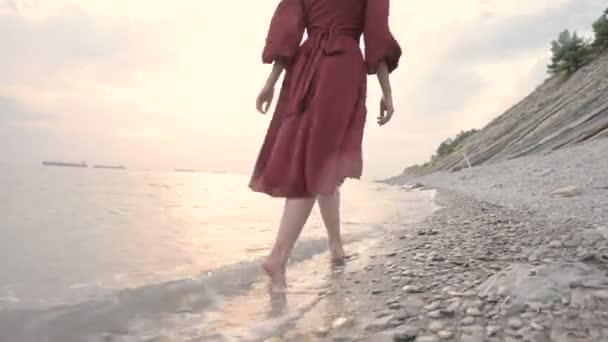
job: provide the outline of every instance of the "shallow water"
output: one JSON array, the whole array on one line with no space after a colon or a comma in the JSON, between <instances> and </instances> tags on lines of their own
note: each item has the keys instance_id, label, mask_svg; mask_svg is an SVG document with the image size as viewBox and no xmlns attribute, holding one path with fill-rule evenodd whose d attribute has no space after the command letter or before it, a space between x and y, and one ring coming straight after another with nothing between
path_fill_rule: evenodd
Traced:
<instances>
[{"instance_id":1,"label":"shallow water","mask_svg":"<svg viewBox=\"0 0 608 342\"><path fill-rule=\"evenodd\" d=\"M2 167L0 177L4 192L0 205L0 341L164 341L259 340L291 326L318 303L326 289L332 286L334 270L329 267L324 231L317 208L313 213L294 252L288 275L291 286L285 299L269 296L258 266L273 240L283 202L247 190L247 176L225 174L154 172L33 167L29 168ZM343 187L343 229L349 252L365 252L386 229L400 229L403 224L419 220L433 210L430 192L408 192L376 183L350 182Z\"/></svg>"}]
</instances>

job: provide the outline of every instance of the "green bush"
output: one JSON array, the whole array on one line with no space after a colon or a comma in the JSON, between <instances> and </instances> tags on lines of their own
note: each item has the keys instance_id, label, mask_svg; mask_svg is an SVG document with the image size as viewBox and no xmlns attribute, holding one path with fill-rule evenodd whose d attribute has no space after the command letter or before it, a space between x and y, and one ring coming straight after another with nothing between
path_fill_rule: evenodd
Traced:
<instances>
[{"instance_id":1,"label":"green bush","mask_svg":"<svg viewBox=\"0 0 608 342\"><path fill-rule=\"evenodd\" d=\"M461 131L454 139L450 138L447 139L441 143L436 152L436 155L432 157L435 158L450 154L461 144L469 137L479 130L473 129L466 131Z\"/></svg>"},{"instance_id":2,"label":"green bush","mask_svg":"<svg viewBox=\"0 0 608 342\"><path fill-rule=\"evenodd\" d=\"M572 35L569 30L565 30L559 35L558 40L552 42L552 62L548 67L550 74L558 74L564 71L570 74L576 71L590 60L592 50L590 44L580 37L579 37L575 31Z\"/></svg>"},{"instance_id":3,"label":"green bush","mask_svg":"<svg viewBox=\"0 0 608 342\"><path fill-rule=\"evenodd\" d=\"M594 49L598 51L602 51L608 48L608 9L606 9L604 13L598 20L593 23L593 29L595 34L595 38L593 44Z\"/></svg>"}]
</instances>

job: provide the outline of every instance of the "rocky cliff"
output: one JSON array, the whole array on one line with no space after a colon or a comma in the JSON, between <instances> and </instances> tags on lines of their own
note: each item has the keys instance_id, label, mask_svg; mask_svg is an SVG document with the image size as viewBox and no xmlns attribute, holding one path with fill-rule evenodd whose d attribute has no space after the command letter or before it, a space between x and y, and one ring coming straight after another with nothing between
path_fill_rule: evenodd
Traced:
<instances>
[{"instance_id":1,"label":"rocky cliff","mask_svg":"<svg viewBox=\"0 0 608 342\"><path fill-rule=\"evenodd\" d=\"M389 181L397 181L442 170L455 171L467 166L463 153L467 156L472 166L504 160L561 148L582 142L608 136L608 52L605 52L593 61L570 76L563 75L550 78L524 99L506 112L492 121L484 128L467 139L452 153L435 159L424 165L418 165L407 168L402 174Z\"/></svg>"}]
</instances>

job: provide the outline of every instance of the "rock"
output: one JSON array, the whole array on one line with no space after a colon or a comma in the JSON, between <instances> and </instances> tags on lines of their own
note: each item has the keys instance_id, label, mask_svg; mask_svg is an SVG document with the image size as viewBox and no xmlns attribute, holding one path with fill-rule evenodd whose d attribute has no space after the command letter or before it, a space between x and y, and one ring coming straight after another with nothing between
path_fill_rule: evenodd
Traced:
<instances>
[{"instance_id":1,"label":"rock","mask_svg":"<svg viewBox=\"0 0 608 342\"><path fill-rule=\"evenodd\" d=\"M434 333L437 333L443 330L444 326L444 325L442 322L438 321L431 321L428 326L428 330Z\"/></svg>"},{"instance_id":2,"label":"rock","mask_svg":"<svg viewBox=\"0 0 608 342\"><path fill-rule=\"evenodd\" d=\"M421 293L423 292L422 288L421 288L417 286L411 285L407 285L403 287L403 291L407 293Z\"/></svg>"},{"instance_id":3,"label":"rock","mask_svg":"<svg viewBox=\"0 0 608 342\"><path fill-rule=\"evenodd\" d=\"M398 310L402 308L402 305L398 303L393 303L395 304L391 304L387 306L389 308L387 309L394 310Z\"/></svg>"},{"instance_id":4,"label":"rock","mask_svg":"<svg viewBox=\"0 0 608 342\"><path fill-rule=\"evenodd\" d=\"M487 327L487 335L490 337L495 336L502 331L502 328L500 326L496 326L492 325Z\"/></svg>"},{"instance_id":5,"label":"rock","mask_svg":"<svg viewBox=\"0 0 608 342\"><path fill-rule=\"evenodd\" d=\"M579 246L583 243L582 239L578 238L573 238L564 242L564 246L570 248L578 247Z\"/></svg>"},{"instance_id":6,"label":"rock","mask_svg":"<svg viewBox=\"0 0 608 342\"><path fill-rule=\"evenodd\" d=\"M462 304L460 300L457 300L447 306L446 310L448 310L452 312L457 312L459 311Z\"/></svg>"},{"instance_id":7,"label":"rock","mask_svg":"<svg viewBox=\"0 0 608 342\"><path fill-rule=\"evenodd\" d=\"M483 342L487 341L482 337L484 336L474 335L463 335L460 339L459 341L462 342Z\"/></svg>"},{"instance_id":8,"label":"rock","mask_svg":"<svg viewBox=\"0 0 608 342\"><path fill-rule=\"evenodd\" d=\"M447 309L440 309L439 311L442 316L453 316L455 313L455 311Z\"/></svg>"},{"instance_id":9,"label":"rock","mask_svg":"<svg viewBox=\"0 0 608 342\"><path fill-rule=\"evenodd\" d=\"M553 197L566 197L564 198L573 197L579 195L582 191L576 186L565 186L567 187L560 188L553 191L549 194Z\"/></svg>"},{"instance_id":10,"label":"rock","mask_svg":"<svg viewBox=\"0 0 608 342\"><path fill-rule=\"evenodd\" d=\"M438 302L434 302L428 305L423 308L426 311L432 311L436 310L440 307L440 303Z\"/></svg>"},{"instance_id":11,"label":"rock","mask_svg":"<svg viewBox=\"0 0 608 342\"><path fill-rule=\"evenodd\" d=\"M559 248L563 247L563 243L561 241L555 240L549 243L549 245L550 248Z\"/></svg>"},{"instance_id":12,"label":"rock","mask_svg":"<svg viewBox=\"0 0 608 342\"><path fill-rule=\"evenodd\" d=\"M461 322L462 325L466 326L471 325L475 323L475 318L468 316L470 317L465 317Z\"/></svg>"},{"instance_id":13,"label":"rock","mask_svg":"<svg viewBox=\"0 0 608 342\"><path fill-rule=\"evenodd\" d=\"M314 332L315 336L320 337L324 337L328 335L330 331L331 330L327 327L319 327L321 328L317 328Z\"/></svg>"},{"instance_id":14,"label":"rock","mask_svg":"<svg viewBox=\"0 0 608 342\"><path fill-rule=\"evenodd\" d=\"M452 339L450 338L454 337L454 332L446 330L442 330L437 333L438 336L443 339Z\"/></svg>"},{"instance_id":15,"label":"rock","mask_svg":"<svg viewBox=\"0 0 608 342\"><path fill-rule=\"evenodd\" d=\"M472 327L467 327L463 329L463 333L461 337L460 342L484 342L486 341L485 336L485 329L481 326L470 326Z\"/></svg>"},{"instance_id":16,"label":"rock","mask_svg":"<svg viewBox=\"0 0 608 342\"><path fill-rule=\"evenodd\" d=\"M425 185L421 183L416 183L410 187L412 188L410 189L417 189L425 187Z\"/></svg>"},{"instance_id":17,"label":"rock","mask_svg":"<svg viewBox=\"0 0 608 342\"><path fill-rule=\"evenodd\" d=\"M419 329L415 327L406 327L399 329L399 331L393 334L393 341L396 342L404 342L415 341L419 333Z\"/></svg>"},{"instance_id":18,"label":"rock","mask_svg":"<svg viewBox=\"0 0 608 342\"><path fill-rule=\"evenodd\" d=\"M547 302L573 292L568 285L574 281L584 279L594 275L594 271L584 264L580 263L555 262L538 266L534 266L523 264L513 264L504 270L495 274L477 287L481 297L493 295L501 297L509 296L509 302L507 308L512 309L511 313L516 313L524 307L526 302ZM534 270L538 276L529 276L530 272Z\"/></svg>"},{"instance_id":19,"label":"rock","mask_svg":"<svg viewBox=\"0 0 608 342\"><path fill-rule=\"evenodd\" d=\"M544 331L545 329L546 328L542 325L536 322L531 322L531 325L532 329L536 330L537 331Z\"/></svg>"},{"instance_id":20,"label":"rock","mask_svg":"<svg viewBox=\"0 0 608 342\"><path fill-rule=\"evenodd\" d=\"M393 320L393 316L387 316L380 318L376 319L364 327L365 330L370 331L380 331L385 330L391 326L391 321Z\"/></svg>"},{"instance_id":21,"label":"rock","mask_svg":"<svg viewBox=\"0 0 608 342\"><path fill-rule=\"evenodd\" d=\"M393 312L389 310L385 310L380 312L375 315L375 318L382 318L393 315Z\"/></svg>"},{"instance_id":22,"label":"rock","mask_svg":"<svg viewBox=\"0 0 608 342\"><path fill-rule=\"evenodd\" d=\"M594 298L600 299L608 301L608 290L598 290L594 292L593 295Z\"/></svg>"},{"instance_id":23,"label":"rock","mask_svg":"<svg viewBox=\"0 0 608 342\"><path fill-rule=\"evenodd\" d=\"M466 309L466 313L468 316L477 317L481 316L482 314L480 310L474 307L473 307Z\"/></svg>"},{"instance_id":24,"label":"rock","mask_svg":"<svg viewBox=\"0 0 608 342\"><path fill-rule=\"evenodd\" d=\"M511 328L515 329L519 329L523 327L523 323L520 319L516 318L512 318L508 320L508 324Z\"/></svg>"},{"instance_id":25,"label":"rock","mask_svg":"<svg viewBox=\"0 0 608 342\"><path fill-rule=\"evenodd\" d=\"M436 310L438 311L432 311L427 313L428 318L437 319L441 318L442 315L440 311Z\"/></svg>"},{"instance_id":26,"label":"rock","mask_svg":"<svg viewBox=\"0 0 608 342\"><path fill-rule=\"evenodd\" d=\"M418 342L438 342L439 340L439 338L435 336L429 335L423 335L425 336L421 336L417 337L415 341Z\"/></svg>"},{"instance_id":27,"label":"rock","mask_svg":"<svg viewBox=\"0 0 608 342\"><path fill-rule=\"evenodd\" d=\"M331 326L333 330L334 329L339 329L346 326L351 324L353 321L347 318L343 317L339 317L333 321Z\"/></svg>"}]
</instances>

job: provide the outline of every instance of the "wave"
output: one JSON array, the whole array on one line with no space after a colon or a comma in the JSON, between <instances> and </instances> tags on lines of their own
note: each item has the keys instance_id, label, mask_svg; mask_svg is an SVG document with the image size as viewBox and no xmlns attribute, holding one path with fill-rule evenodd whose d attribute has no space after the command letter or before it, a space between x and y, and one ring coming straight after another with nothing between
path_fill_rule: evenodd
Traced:
<instances>
[{"instance_id":1,"label":"wave","mask_svg":"<svg viewBox=\"0 0 608 342\"><path fill-rule=\"evenodd\" d=\"M257 259L237 263L232 265L213 270L204 271L197 277L120 290L109 294L104 297L72 305L61 305L47 308L31 309L16 309L0 311L0 342L73 342L92 341L90 336L113 332L119 334L128 334L130 323L136 320L155 318L178 313L191 313L200 314L210 310L220 310L225 299L241 295L250 290L254 284L260 280L262 273L259 266L261 260ZM327 251L327 239L310 239L299 242L290 259L290 264L302 262ZM382 234L381 230L377 226L357 234L346 235L344 239L346 244ZM262 336L268 327L293 318L295 312L274 322L265 322L252 330L253 336ZM306 306L299 311L305 310Z\"/></svg>"}]
</instances>

